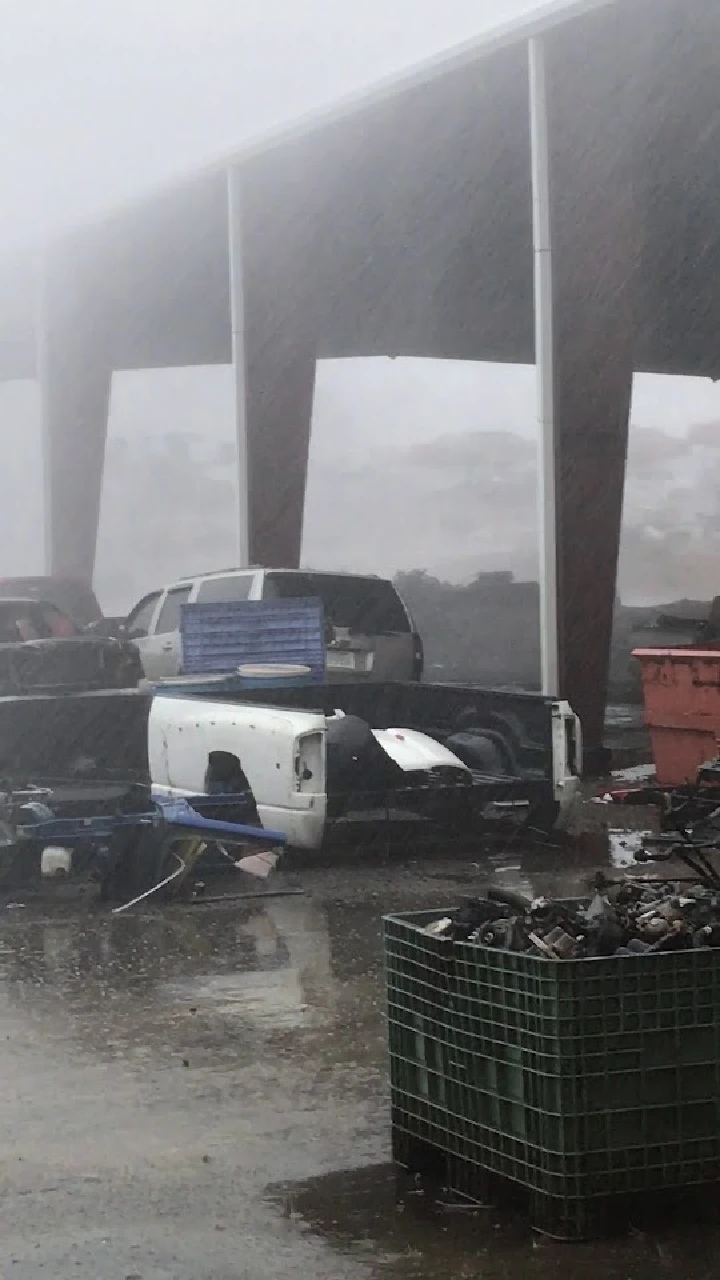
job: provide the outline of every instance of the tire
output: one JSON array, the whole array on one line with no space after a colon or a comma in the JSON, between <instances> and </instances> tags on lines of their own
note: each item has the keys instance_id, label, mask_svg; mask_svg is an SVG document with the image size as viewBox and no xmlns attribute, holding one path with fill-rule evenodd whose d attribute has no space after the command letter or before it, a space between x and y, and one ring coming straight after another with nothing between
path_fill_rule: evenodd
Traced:
<instances>
[{"instance_id":1,"label":"tire","mask_svg":"<svg viewBox=\"0 0 720 1280\"><path fill-rule=\"evenodd\" d=\"M502 752L496 743L484 735L473 732L463 732L451 735L445 742L445 746L473 771L486 774L492 777L502 777L507 775L508 771Z\"/></svg>"},{"instance_id":2,"label":"tire","mask_svg":"<svg viewBox=\"0 0 720 1280\"><path fill-rule=\"evenodd\" d=\"M162 826L131 829L117 837L119 847L111 875L103 886L103 897L127 901L146 892L157 884L168 873L165 869L168 850L167 834Z\"/></svg>"},{"instance_id":3,"label":"tire","mask_svg":"<svg viewBox=\"0 0 720 1280\"><path fill-rule=\"evenodd\" d=\"M534 830L546 836L552 835L560 814L560 803L554 800L544 799L531 808L526 825L530 830Z\"/></svg>"}]
</instances>

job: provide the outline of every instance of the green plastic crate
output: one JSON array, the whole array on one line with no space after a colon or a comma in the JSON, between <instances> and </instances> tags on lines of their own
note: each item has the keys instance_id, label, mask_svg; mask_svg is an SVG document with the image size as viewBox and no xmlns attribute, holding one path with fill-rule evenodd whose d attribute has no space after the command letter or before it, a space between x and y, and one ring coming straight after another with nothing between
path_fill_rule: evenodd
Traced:
<instances>
[{"instance_id":1,"label":"green plastic crate","mask_svg":"<svg viewBox=\"0 0 720 1280\"><path fill-rule=\"evenodd\" d=\"M497 1175L530 1190L543 1220L561 1224L555 1234L584 1235L590 1201L717 1182L720 1172L720 952L700 950L645 956L559 962L430 937L422 930L439 912L388 916L384 921L394 1134L444 1152L458 1164Z\"/></svg>"}]
</instances>

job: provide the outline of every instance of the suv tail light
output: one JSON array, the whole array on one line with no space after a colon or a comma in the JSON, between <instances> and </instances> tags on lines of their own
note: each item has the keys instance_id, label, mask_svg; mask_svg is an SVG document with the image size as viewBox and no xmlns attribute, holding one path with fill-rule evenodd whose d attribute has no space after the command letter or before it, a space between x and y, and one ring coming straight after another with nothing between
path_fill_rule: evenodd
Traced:
<instances>
[{"instance_id":1,"label":"suv tail light","mask_svg":"<svg viewBox=\"0 0 720 1280\"><path fill-rule=\"evenodd\" d=\"M421 681L424 670L424 649L422 639L418 632L413 631L413 650L412 673L411 677L413 681Z\"/></svg>"}]
</instances>

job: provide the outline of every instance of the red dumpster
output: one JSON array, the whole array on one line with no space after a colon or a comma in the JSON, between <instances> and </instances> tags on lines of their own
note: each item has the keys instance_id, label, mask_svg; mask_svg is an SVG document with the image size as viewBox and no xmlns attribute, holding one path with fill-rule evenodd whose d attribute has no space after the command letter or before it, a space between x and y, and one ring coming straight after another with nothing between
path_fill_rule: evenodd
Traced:
<instances>
[{"instance_id":1,"label":"red dumpster","mask_svg":"<svg viewBox=\"0 0 720 1280\"><path fill-rule=\"evenodd\" d=\"M632 654L641 664L645 720L649 730L658 783L664 786L678 786L695 780L698 767L718 754L720 735L720 651L691 648L673 649L638 649Z\"/></svg>"}]
</instances>

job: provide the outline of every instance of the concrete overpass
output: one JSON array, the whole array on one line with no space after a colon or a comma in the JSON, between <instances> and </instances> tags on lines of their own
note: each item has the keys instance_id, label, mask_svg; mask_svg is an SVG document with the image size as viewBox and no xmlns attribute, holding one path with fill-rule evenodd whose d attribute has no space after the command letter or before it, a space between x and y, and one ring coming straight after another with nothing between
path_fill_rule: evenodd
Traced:
<instances>
[{"instance_id":1,"label":"concrete overpass","mask_svg":"<svg viewBox=\"0 0 720 1280\"><path fill-rule=\"evenodd\" d=\"M539 388L543 671L546 689L567 695L581 715L590 744L600 741L614 593L632 377L635 370L714 376L720 372L720 223L717 198L720 133L720 7L715 0L564 0L279 136L271 137L136 205L63 237L32 261L15 262L0 274L0 378L38 377L42 393L49 569L92 577L112 370L233 362L236 374L240 482L239 555L269 565L294 565L299 558L316 358L388 354L537 363Z\"/></svg>"}]
</instances>

